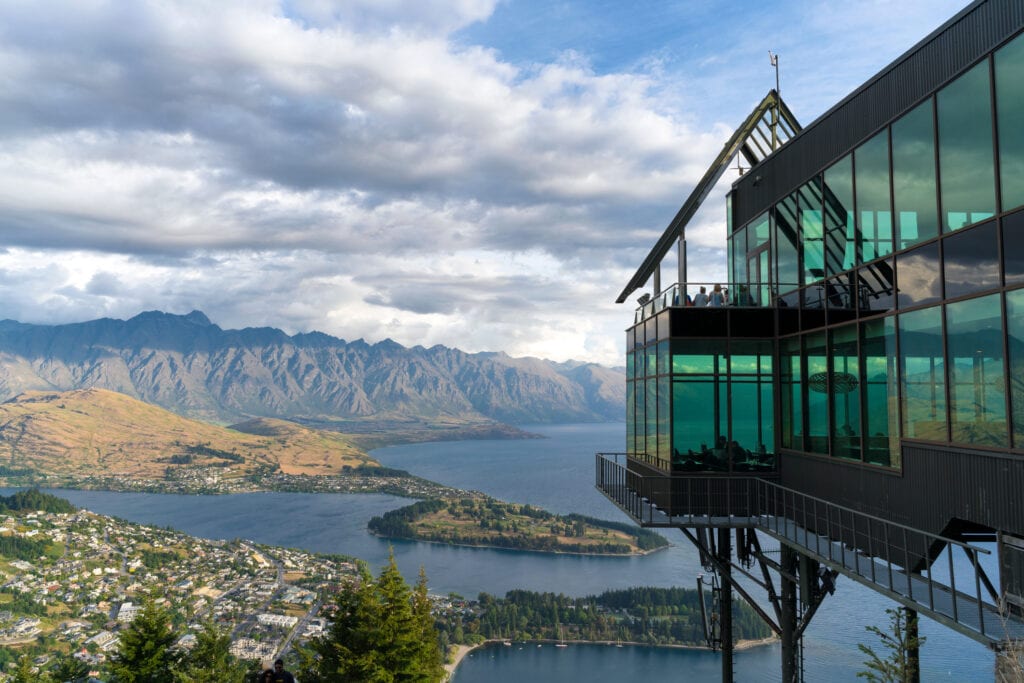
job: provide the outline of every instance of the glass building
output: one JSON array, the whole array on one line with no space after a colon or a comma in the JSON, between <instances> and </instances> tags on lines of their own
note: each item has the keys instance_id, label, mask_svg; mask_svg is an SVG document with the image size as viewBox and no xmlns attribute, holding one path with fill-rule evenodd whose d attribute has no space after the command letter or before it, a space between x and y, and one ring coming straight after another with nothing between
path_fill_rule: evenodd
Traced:
<instances>
[{"instance_id":1,"label":"glass building","mask_svg":"<svg viewBox=\"0 0 1024 683\"><path fill-rule=\"evenodd\" d=\"M620 303L646 289L627 334L627 467L630 473L667 482L678 491L686 479L764 479L803 495L949 539L992 541L1000 560L999 600L1011 609L1024 609L1024 35L1024 1L977 0L807 127L801 129L777 98L754 117L771 128L771 145L761 125L740 130L716 163L719 176L739 151L753 166L734 183L727 199L728 283L692 283L685 279L685 205L620 297ZM673 244L679 244L680 280L663 289L659 264ZM707 500L677 496L664 505L666 514L695 512ZM765 154L748 153L759 139Z\"/></svg>"}]
</instances>

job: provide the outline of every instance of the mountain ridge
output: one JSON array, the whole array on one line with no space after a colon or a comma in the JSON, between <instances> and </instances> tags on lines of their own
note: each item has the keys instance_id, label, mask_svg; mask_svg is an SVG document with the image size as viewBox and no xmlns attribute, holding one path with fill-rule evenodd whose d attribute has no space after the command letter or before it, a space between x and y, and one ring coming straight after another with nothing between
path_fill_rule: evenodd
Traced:
<instances>
[{"instance_id":1,"label":"mountain ridge","mask_svg":"<svg viewBox=\"0 0 1024 683\"><path fill-rule=\"evenodd\" d=\"M199 310L182 315L148 310L126 320L107 318L62 325L43 325L0 320L0 401L28 391L65 391L95 387L116 391L192 418L227 423L258 417L327 421L336 420L451 422L474 424L490 422L518 423L577 422L622 420L626 385L621 370L577 361L559 363L533 358L513 358L502 352L469 353L442 345L405 347L390 339L371 344L361 339L350 342L316 331L291 335L272 327L222 329Z\"/></svg>"}]
</instances>

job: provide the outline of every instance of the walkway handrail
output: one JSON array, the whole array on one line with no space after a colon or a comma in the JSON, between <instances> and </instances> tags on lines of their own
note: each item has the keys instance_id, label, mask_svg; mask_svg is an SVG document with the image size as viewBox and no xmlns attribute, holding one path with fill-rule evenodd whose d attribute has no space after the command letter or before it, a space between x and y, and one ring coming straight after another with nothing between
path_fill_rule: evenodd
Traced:
<instances>
[{"instance_id":1,"label":"walkway handrail","mask_svg":"<svg viewBox=\"0 0 1024 683\"><path fill-rule=\"evenodd\" d=\"M987 604L983 598L979 555L991 555L991 550L872 515L803 493L759 477L730 477L691 475L646 475L629 469L624 461L633 455L624 453L597 453L597 487L639 523L660 526L709 525L712 517L735 516L732 524L744 521L782 541L795 544L841 571L897 598L927 609L937 618L951 619L960 628L969 629L987 639L1001 640L998 598ZM958 546L966 551L974 569L973 594L957 589L952 549ZM935 577L934 551L941 544L948 548L948 577ZM681 499L679 509L694 501L707 511L702 515L691 508L688 513L676 513L674 502ZM914 572L913 566L922 561L925 568ZM989 623L996 625L986 628L986 608Z\"/></svg>"}]
</instances>

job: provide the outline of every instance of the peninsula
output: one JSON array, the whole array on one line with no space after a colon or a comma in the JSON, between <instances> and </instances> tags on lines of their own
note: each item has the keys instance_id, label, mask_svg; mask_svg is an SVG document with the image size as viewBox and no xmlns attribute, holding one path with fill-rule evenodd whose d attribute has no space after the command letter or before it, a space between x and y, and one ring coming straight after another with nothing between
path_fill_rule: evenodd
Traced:
<instances>
[{"instance_id":1,"label":"peninsula","mask_svg":"<svg viewBox=\"0 0 1024 683\"><path fill-rule=\"evenodd\" d=\"M595 555L631 555L644 554L668 546L668 542L659 534L650 530L574 514L565 516L556 515L534 506L509 503L483 496L421 501L371 519L368 525L369 531L380 536L448 544L530 551L569 553Z\"/></svg>"}]
</instances>

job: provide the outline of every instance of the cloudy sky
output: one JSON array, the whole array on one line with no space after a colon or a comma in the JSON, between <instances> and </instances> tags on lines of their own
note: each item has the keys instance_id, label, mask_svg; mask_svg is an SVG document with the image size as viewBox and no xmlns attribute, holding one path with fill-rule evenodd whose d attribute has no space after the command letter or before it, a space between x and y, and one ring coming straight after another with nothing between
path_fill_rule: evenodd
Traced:
<instances>
[{"instance_id":1,"label":"cloudy sky","mask_svg":"<svg viewBox=\"0 0 1024 683\"><path fill-rule=\"evenodd\" d=\"M767 51L780 53L783 96L802 123L808 123L951 16L964 0L217 0L0 0L0 317L35 323L66 323L104 317L126 318L152 308L180 314L199 308L221 327L274 326L291 333L317 330L344 338L430 345L619 364L632 306L612 302L735 127L775 83ZM691 281L724 278L724 192L731 175L688 231Z\"/></svg>"}]
</instances>

